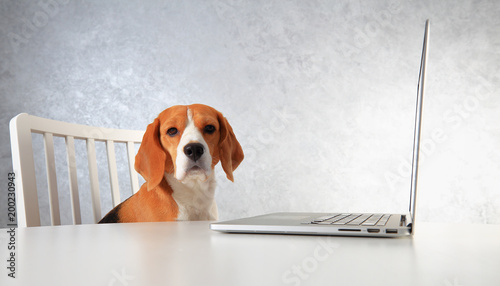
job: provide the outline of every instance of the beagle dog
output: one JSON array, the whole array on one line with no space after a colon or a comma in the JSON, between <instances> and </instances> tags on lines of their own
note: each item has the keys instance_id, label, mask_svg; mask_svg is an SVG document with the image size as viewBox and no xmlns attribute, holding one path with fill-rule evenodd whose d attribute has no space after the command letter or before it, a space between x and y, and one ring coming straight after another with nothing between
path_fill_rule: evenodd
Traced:
<instances>
[{"instance_id":1,"label":"beagle dog","mask_svg":"<svg viewBox=\"0 0 500 286\"><path fill-rule=\"evenodd\" d=\"M146 222L184 220L216 220L218 216L216 203L214 199L215 189L215 184L214 166L220 161L228 179L234 181L233 172L243 160L244 156L242 149L233 132L232 128L225 117L218 111L206 105L196 104L187 106L174 106L165 110L147 127L142 142L135 159L135 170L144 177L145 181L138 192L111 210L99 223Z\"/></svg>"}]
</instances>

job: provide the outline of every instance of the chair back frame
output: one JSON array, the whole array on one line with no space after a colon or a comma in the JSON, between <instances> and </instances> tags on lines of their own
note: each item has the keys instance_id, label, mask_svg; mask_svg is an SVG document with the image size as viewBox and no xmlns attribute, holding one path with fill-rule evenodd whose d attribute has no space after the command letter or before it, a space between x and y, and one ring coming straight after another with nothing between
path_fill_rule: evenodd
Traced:
<instances>
[{"instance_id":1,"label":"chair back frame","mask_svg":"<svg viewBox=\"0 0 500 286\"><path fill-rule=\"evenodd\" d=\"M61 225L54 151L54 137L61 137L65 138L71 204L73 224L82 224L78 188L75 149L75 139L86 140L86 145L90 182L92 208L94 222L97 223L102 218L95 141L105 141L108 164L112 202L113 206L120 204L120 192L118 186L118 176L114 143L126 143L127 148L128 166L133 194L139 190L139 184L138 175L134 168L135 158L135 144L141 143L144 131L134 130L113 129L76 124L59 121L33 116L25 113L21 113L13 118L10 123L11 146L13 165L16 178L16 194L17 222L19 227L41 226L32 140L32 133L42 134L44 143L51 222L52 225Z\"/></svg>"}]
</instances>

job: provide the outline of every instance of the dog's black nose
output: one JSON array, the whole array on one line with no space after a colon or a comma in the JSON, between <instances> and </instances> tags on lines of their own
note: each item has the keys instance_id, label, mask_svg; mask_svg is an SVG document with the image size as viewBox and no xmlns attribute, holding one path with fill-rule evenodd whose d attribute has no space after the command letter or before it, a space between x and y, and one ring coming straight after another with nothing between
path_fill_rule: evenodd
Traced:
<instances>
[{"instance_id":1,"label":"dog's black nose","mask_svg":"<svg viewBox=\"0 0 500 286\"><path fill-rule=\"evenodd\" d=\"M184 148L184 152L187 157L196 162L203 154L204 152L204 148L202 144L198 143L188 143Z\"/></svg>"}]
</instances>

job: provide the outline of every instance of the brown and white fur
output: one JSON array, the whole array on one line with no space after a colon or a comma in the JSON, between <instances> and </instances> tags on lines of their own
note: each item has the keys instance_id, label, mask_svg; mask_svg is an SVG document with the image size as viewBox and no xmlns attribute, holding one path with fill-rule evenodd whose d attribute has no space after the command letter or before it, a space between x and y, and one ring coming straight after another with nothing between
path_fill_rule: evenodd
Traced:
<instances>
[{"instance_id":1,"label":"brown and white fur","mask_svg":"<svg viewBox=\"0 0 500 286\"><path fill-rule=\"evenodd\" d=\"M136 156L135 165L137 172L143 176L146 181L137 193L111 210L99 223L134 222L169 221L180 220L216 220L218 216L216 203L214 198L216 185L214 171L215 165L220 161L228 179L233 181L233 172L244 158L242 149L234 134L232 128L220 112L206 105L195 104L187 106L173 106L163 111L147 128L141 145Z\"/></svg>"}]
</instances>

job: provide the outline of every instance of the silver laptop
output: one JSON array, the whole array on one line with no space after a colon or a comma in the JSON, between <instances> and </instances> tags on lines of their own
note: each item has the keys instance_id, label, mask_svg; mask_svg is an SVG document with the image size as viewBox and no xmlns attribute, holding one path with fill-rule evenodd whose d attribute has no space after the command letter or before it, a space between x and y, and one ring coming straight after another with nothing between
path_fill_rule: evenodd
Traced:
<instances>
[{"instance_id":1,"label":"silver laptop","mask_svg":"<svg viewBox=\"0 0 500 286\"><path fill-rule=\"evenodd\" d=\"M213 223L210 226L212 230L231 233L258 233L281 234L328 235L359 236L389 237L408 236L414 234L415 224L415 214L419 156L421 123L425 76L428 48L428 44L430 24L428 19L425 25L425 30L417 90L416 114L415 118L410 197L409 212L405 214L363 213L288 213L275 213L252 217Z\"/></svg>"}]
</instances>

